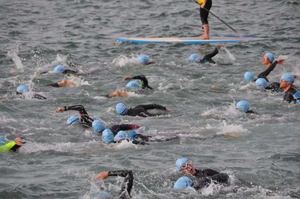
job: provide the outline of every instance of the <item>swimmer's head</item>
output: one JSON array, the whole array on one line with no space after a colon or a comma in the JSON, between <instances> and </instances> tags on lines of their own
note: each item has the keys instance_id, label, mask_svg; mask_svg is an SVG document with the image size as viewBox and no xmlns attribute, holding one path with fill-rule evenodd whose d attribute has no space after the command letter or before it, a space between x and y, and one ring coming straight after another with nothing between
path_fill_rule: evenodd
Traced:
<instances>
[{"instance_id":1,"label":"swimmer's head","mask_svg":"<svg viewBox=\"0 0 300 199\"><path fill-rule=\"evenodd\" d=\"M26 85L20 85L17 89L16 93L18 94L22 94L26 92L29 92L29 87Z\"/></svg>"},{"instance_id":2,"label":"swimmer's head","mask_svg":"<svg viewBox=\"0 0 300 199\"><path fill-rule=\"evenodd\" d=\"M102 141L105 143L113 143L114 141L114 136L111 130L109 129L105 129L102 134Z\"/></svg>"},{"instance_id":3,"label":"swimmer's head","mask_svg":"<svg viewBox=\"0 0 300 199\"><path fill-rule=\"evenodd\" d=\"M129 133L128 138L132 140L133 140L135 135L137 134L136 131L133 131Z\"/></svg>"},{"instance_id":4,"label":"swimmer's head","mask_svg":"<svg viewBox=\"0 0 300 199\"><path fill-rule=\"evenodd\" d=\"M138 58L138 63L144 65L145 65L149 64L149 60L148 56L144 55L140 55Z\"/></svg>"},{"instance_id":5,"label":"swimmer's head","mask_svg":"<svg viewBox=\"0 0 300 199\"><path fill-rule=\"evenodd\" d=\"M178 170L182 173L188 175L192 175L196 173L195 169L192 164L192 161L189 160L185 158L180 158L175 162L177 163L175 163Z\"/></svg>"},{"instance_id":6,"label":"swimmer's head","mask_svg":"<svg viewBox=\"0 0 300 199\"><path fill-rule=\"evenodd\" d=\"M185 158L181 158L177 159L177 160L175 164L178 170L180 171L183 164L189 160Z\"/></svg>"},{"instance_id":7,"label":"swimmer's head","mask_svg":"<svg viewBox=\"0 0 300 199\"><path fill-rule=\"evenodd\" d=\"M272 63L274 60L274 55L271 53L266 53L263 58L263 63L265 64Z\"/></svg>"},{"instance_id":8,"label":"swimmer's head","mask_svg":"<svg viewBox=\"0 0 300 199\"><path fill-rule=\"evenodd\" d=\"M180 177L175 183L173 188L176 189L184 189L189 187L193 187L194 185L193 181L189 178L185 176L184 177Z\"/></svg>"},{"instance_id":9,"label":"swimmer's head","mask_svg":"<svg viewBox=\"0 0 300 199\"><path fill-rule=\"evenodd\" d=\"M199 62L200 60L199 56L196 54L191 54L189 60L193 62Z\"/></svg>"},{"instance_id":10,"label":"swimmer's head","mask_svg":"<svg viewBox=\"0 0 300 199\"><path fill-rule=\"evenodd\" d=\"M247 101L241 100L243 101L240 101L236 104L236 108L240 110L241 111L247 112L248 111L250 107L250 103Z\"/></svg>"},{"instance_id":11,"label":"swimmer's head","mask_svg":"<svg viewBox=\"0 0 300 199\"><path fill-rule=\"evenodd\" d=\"M67 123L69 125L77 124L80 123L80 119L76 116L72 116L68 118Z\"/></svg>"},{"instance_id":12,"label":"swimmer's head","mask_svg":"<svg viewBox=\"0 0 300 199\"><path fill-rule=\"evenodd\" d=\"M258 78L256 81L256 87L259 89L265 89L268 85L266 79L262 78Z\"/></svg>"},{"instance_id":13,"label":"swimmer's head","mask_svg":"<svg viewBox=\"0 0 300 199\"><path fill-rule=\"evenodd\" d=\"M98 133L102 133L104 131L105 127L103 123L99 120L95 120L92 122L92 126L95 132Z\"/></svg>"},{"instance_id":14,"label":"swimmer's head","mask_svg":"<svg viewBox=\"0 0 300 199\"><path fill-rule=\"evenodd\" d=\"M127 83L126 87L133 89L139 89L139 84L135 81L129 81L131 82Z\"/></svg>"},{"instance_id":15,"label":"swimmer's head","mask_svg":"<svg viewBox=\"0 0 300 199\"><path fill-rule=\"evenodd\" d=\"M114 138L114 141L118 142L118 141L126 139L128 136L126 131L119 131Z\"/></svg>"},{"instance_id":16,"label":"swimmer's head","mask_svg":"<svg viewBox=\"0 0 300 199\"><path fill-rule=\"evenodd\" d=\"M244 77L246 81L250 82L254 80L254 78L251 72L247 71L246 73L245 71Z\"/></svg>"},{"instance_id":17,"label":"swimmer's head","mask_svg":"<svg viewBox=\"0 0 300 199\"><path fill-rule=\"evenodd\" d=\"M116 106L116 112L120 115L126 115L128 111L128 110L125 104L121 103L118 103Z\"/></svg>"},{"instance_id":18,"label":"swimmer's head","mask_svg":"<svg viewBox=\"0 0 300 199\"><path fill-rule=\"evenodd\" d=\"M294 75L290 74L291 73L287 73L283 75L282 75L281 79L289 83L289 84L293 84L294 83L294 79L295 79Z\"/></svg>"},{"instance_id":19,"label":"swimmer's head","mask_svg":"<svg viewBox=\"0 0 300 199\"><path fill-rule=\"evenodd\" d=\"M7 144L6 143L6 141L5 137L1 136L0 137L0 146L3 145Z\"/></svg>"},{"instance_id":20,"label":"swimmer's head","mask_svg":"<svg viewBox=\"0 0 300 199\"><path fill-rule=\"evenodd\" d=\"M14 139L16 140L14 140L16 144L17 145L21 146L22 144L22 138L18 137L16 138Z\"/></svg>"},{"instance_id":21,"label":"swimmer's head","mask_svg":"<svg viewBox=\"0 0 300 199\"><path fill-rule=\"evenodd\" d=\"M66 69L61 65L57 65L54 69L54 73L63 73Z\"/></svg>"}]
</instances>

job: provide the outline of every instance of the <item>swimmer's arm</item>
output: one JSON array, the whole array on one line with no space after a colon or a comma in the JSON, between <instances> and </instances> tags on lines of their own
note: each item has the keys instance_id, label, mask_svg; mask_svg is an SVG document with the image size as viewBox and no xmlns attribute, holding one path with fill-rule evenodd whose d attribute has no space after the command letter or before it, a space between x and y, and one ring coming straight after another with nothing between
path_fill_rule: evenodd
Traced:
<instances>
[{"instance_id":1,"label":"swimmer's arm","mask_svg":"<svg viewBox=\"0 0 300 199\"><path fill-rule=\"evenodd\" d=\"M44 72L37 73L36 75L38 78L41 74L42 75L49 73L48 71L44 71Z\"/></svg>"},{"instance_id":2,"label":"swimmer's arm","mask_svg":"<svg viewBox=\"0 0 300 199\"><path fill-rule=\"evenodd\" d=\"M147 105L140 105L138 106L142 107L147 110L155 109L164 110L168 112L171 111L171 110L166 107L156 104L151 104Z\"/></svg>"},{"instance_id":3,"label":"swimmer's arm","mask_svg":"<svg viewBox=\"0 0 300 199\"><path fill-rule=\"evenodd\" d=\"M218 174L219 174L219 172L211 169L205 169L202 171L204 176L212 176Z\"/></svg>"},{"instance_id":4,"label":"swimmer's arm","mask_svg":"<svg viewBox=\"0 0 300 199\"><path fill-rule=\"evenodd\" d=\"M47 98L43 96L38 94L35 94L34 93L33 98L41 100L43 100L47 99Z\"/></svg>"},{"instance_id":5,"label":"swimmer's arm","mask_svg":"<svg viewBox=\"0 0 300 199\"><path fill-rule=\"evenodd\" d=\"M55 110L55 113L62 112L70 110L76 110L80 112L80 114L83 114L88 115L83 105L74 105L72 106L68 106L60 107Z\"/></svg>"},{"instance_id":6,"label":"swimmer's arm","mask_svg":"<svg viewBox=\"0 0 300 199\"><path fill-rule=\"evenodd\" d=\"M62 81L57 83L49 84L46 86L57 87L66 87L64 86L69 87L76 87L76 84L74 82L67 80L62 80Z\"/></svg>"},{"instance_id":7,"label":"swimmer's arm","mask_svg":"<svg viewBox=\"0 0 300 199\"><path fill-rule=\"evenodd\" d=\"M274 70L278 62L276 61L274 61L266 70L259 74L257 78L264 78L268 76L272 70Z\"/></svg>"}]
</instances>

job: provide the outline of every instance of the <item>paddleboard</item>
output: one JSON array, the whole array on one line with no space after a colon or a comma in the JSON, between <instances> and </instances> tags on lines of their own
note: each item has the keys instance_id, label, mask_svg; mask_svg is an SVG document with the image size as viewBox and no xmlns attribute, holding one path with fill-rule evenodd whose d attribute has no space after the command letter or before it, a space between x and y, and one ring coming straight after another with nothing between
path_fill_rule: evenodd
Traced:
<instances>
[{"instance_id":1,"label":"paddleboard","mask_svg":"<svg viewBox=\"0 0 300 199\"><path fill-rule=\"evenodd\" d=\"M247 42L255 39L253 38L247 38L247 40L244 40L240 38L230 37L211 37L211 39L207 40L200 40L199 37L187 38L175 38L177 37L169 38L127 38L119 37L115 39L123 42L142 43L178 43L195 44L214 43L218 43L225 42L223 43L234 42Z\"/></svg>"}]
</instances>

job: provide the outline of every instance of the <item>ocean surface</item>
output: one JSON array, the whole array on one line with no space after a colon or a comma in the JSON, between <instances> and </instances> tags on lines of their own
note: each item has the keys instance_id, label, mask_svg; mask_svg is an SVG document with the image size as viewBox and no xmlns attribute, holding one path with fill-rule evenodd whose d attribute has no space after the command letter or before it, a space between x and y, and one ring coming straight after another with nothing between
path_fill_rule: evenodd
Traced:
<instances>
[{"instance_id":1,"label":"ocean surface","mask_svg":"<svg viewBox=\"0 0 300 199\"><path fill-rule=\"evenodd\" d=\"M48 0L6 1L2 0L0 6L0 98L0 135L12 140L18 136L24 136L26 142L17 153L0 153L0 199L39 198L43 199L104 198L99 192L104 191L117 194L123 179L111 177L104 181L94 181L94 176L102 171L130 169L134 172L134 186L131 194L133 198L264 198L269 199L300 198L300 156L299 135L300 121L299 106L282 102L283 93L258 92L253 84L244 81L244 73L249 70L256 76L266 68L261 62L265 53L272 52L276 58L286 58L284 65L279 64L269 77L270 82L278 81L283 73L300 74L300 4L299 0L257 0L213 1L212 12L236 29L240 34L264 37L263 39L246 43L222 43L220 52L214 59L218 64L200 64L188 62L189 55L195 53L201 57L214 49L214 45L156 44L137 44L116 42L116 37L195 37L203 34L199 13L199 6L192 1L176 0L153 1L145 0L118 1L106 0ZM83 104L91 118L102 120L108 128L112 124L131 123L149 127L145 134L153 136L153 142L145 146L124 143L106 146L92 129L85 129L78 126L67 126L66 121L70 115L80 115L77 111L54 113L55 108ZM193 161L194 166L199 169L210 168L229 174L231 185L212 185L198 192L191 189L182 192L173 190L173 185L180 175L175 166L175 161L182 156ZM115 113L115 105L121 101L129 107L144 104L156 103L170 108L173 112L151 118L120 116ZM155 91L131 93L129 97L106 98L101 95L125 90L126 82L122 77L145 74ZM66 61L78 64L74 69L88 75L77 77L68 77L61 74L50 73L36 77L37 72L52 71L57 64L66 65ZM235 102L245 99L251 103L251 108L260 114L253 118L239 117L240 113L235 110ZM231 30L210 14L209 19L212 34L233 34ZM45 86L65 79L74 81L78 87L53 88ZM31 92L22 98L15 97L16 88L22 84L30 85ZM144 66L137 65L137 57L144 53L156 64ZM34 92L48 97L43 101L30 98ZM233 134L238 137L224 137L225 132ZM178 139L165 141L176 135ZM211 85L216 85L219 89L212 89ZM296 80L295 85L300 86Z\"/></svg>"}]
</instances>

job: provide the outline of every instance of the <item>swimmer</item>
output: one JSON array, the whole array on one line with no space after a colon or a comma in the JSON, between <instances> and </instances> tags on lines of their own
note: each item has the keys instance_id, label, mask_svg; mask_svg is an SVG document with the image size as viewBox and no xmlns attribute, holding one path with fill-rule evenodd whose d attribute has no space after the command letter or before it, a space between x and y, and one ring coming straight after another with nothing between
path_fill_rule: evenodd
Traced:
<instances>
[{"instance_id":1,"label":"swimmer","mask_svg":"<svg viewBox=\"0 0 300 199\"><path fill-rule=\"evenodd\" d=\"M122 199L127 199L131 198L131 195L130 195L132 187L133 187L133 181L134 179L133 174L131 170L120 170L118 171L114 171L102 172L97 175L94 179L97 180L103 180L109 177L110 176L117 176L124 177L124 181L121 188L120 192L118 194L117 198ZM103 194L108 195L110 194L106 192L102 192Z\"/></svg>"},{"instance_id":2,"label":"swimmer","mask_svg":"<svg viewBox=\"0 0 300 199\"><path fill-rule=\"evenodd\" d=\"M93 127L94 131L99 135L101 136L105 128L103 123L99 120L95 120L90 117L85 109L83 105L74 105L72 106L68 106L60 107L55 110L55 114L56 113L73 110L78 111L79 111L80 116L80 120L77 116L72 116L67 120L67 124L69 125L73 125L80 124L81 126L86 128ZM131 124L122 124L118 125L114 125L110 128L109 128L114 134L115 135L121 130L131 130L140 128L140 126L139 125Z\"/></svg>"},{"instance_id":3,"label":"swimmer","mask_svg":"<svg viewBox=\"0 0 300 199\"><path fill-rule=\"evenodd\" d=\"M145 89L147 88L153 90L153 88L148 85L148 81L144 75L139 75L137 76L132 77L128 76L123 78L123 80L126 80L137 79L141 80L141 87L140 86L138 82L134 81L130 81L126 86L126 87L131 89L133 91L137 91L141 88L141 89ZM116 92L106 95L102 95L108 98L117 97L128 97L128 92L124 91L114 91Z\"/></svg>"},{"instance_id":4,"label":"swimmer","mask_svg":"<svg viewBox=\"0 0 300 199\"><path fill-rule=\"evenodd\" d=\"M174 186L175 189L183 189L189 187L187 186L182 186L185 184L182 182L190 182L186 184L196 189L197 190L201 189L207 186L212 182L216 184L217 183L228 184L229 182L229 177L227 174L223 173L210 169L199 170L194 168L191 161L185 158L179 158L176 162L175 164L180 173L186 176L178 179Z\"/></svg>"},{"instance_id":5,"label":"swimmer","mask_svg":"<svg viewBox=\"0 0 300 199\"><path fill-rule=\"evenodd\" d=\"M283 99L285 101L289 102L289 103L293 102L298 104L299 102L300 104L300 94L298 90L293 85L295 78L299 80L300 80L300 77L297 75L293 75L288 73L283 75L282 76L280 80L280 88L282 88L283 89L285 93Z\"/></svg>"},{"instance_id":6,"label":"swimmer","mask_svg":"<svg viewBox=\"0 0 300 199\"><path fill-rule=\"evenodd\" d=\"M116 106L116 112L120 115L136 116L145 117L157 116L157 114L152 114L147 111L149 110L156 109L163 110L167 112L171 112L171 110L163 106L155 104L143 105L139 105L133 108L128 109L125 104L121 103L118 103Z\"/></svg>"},{"instance_id":7,"label":"swimmer","mask_svg":"<svg viewBox=\"0 0 300 199\"><path fill-rule=\"evenodd\" d=\"M276 82L274 82L269 85L268 84L266 80L267 79L262 78L258 78L255 82L256 86L256 88L261 90L263 89L267 90L271 90L273 92L280 92L284 91L280 88L280 83Z\"/></svg>"},{"instance_id":8,"label":"swimmer","mask_svg":"<svg viewBox=\"0 0 300 199\"><path fill-rule=\"evenodd\" d=\"M24 94L25 93L29 92L30 90L28 86L26 85L21 85L17 88L16 93L16 95L20 95L19 96ZM32 96L32 98L40 100L44 100L47 99L47 98L39 94L34 93Z\"/></svg>"},{"instance_id":9,"label":"swimmer","mask_svg":"<svg viewBox=\"0 0 300 199\"><path fill-rule=\"evenodd\" d=\"M143 66L146 65L154 64L156 62L149 62L149 57L146 55L140 55L138 58L138 63Z\"/></svg>"},{"instance_id":10,"label":"swimmer","mask_svg":"<svg viewBox=\"0 0 300 199\"><path fill-rule=\"evenodd\" d=\"M274 60L274 55L272 53L268 53L264 55L263 59L263 63L266 67L266 70L259 74L256 79L254 77L251 72L247 71L244 75L245 80L249 82L253 82L257 80L258 78L262 78L266 79L267 82L269 82L269 79L268 81L267 77L275 68L277 64L283 64L285 61L285 59L279 59L275 61Z\"/></svg>"},{"instance_id":11,"label":"swimmer","mask_svg":"<svg viewBox=\"0 0 300 199\"><path fill-rule=\"evenodd\" d=\"M0 153L4 153L10 151L16 152L18 148L19 149L22 145L22 138L18 137L14 139L16 140L11 142L6 143L6 141L4 137L2 136L0 136Z\"/></svg>"},{"instance_id":12,"label":"swimmer","mask_svg":"<svg viewBox=\"0 0 300 199\"><path fill-rule=\"evenodd\" d=\"M65 74L71 76L73 76L77 74L78 72L73 70L67 69L63 66L62 65L58 65L54 68L53 73L60 73ZM49 72L46 71L45 72L37 73L36 76L40 76L41 74L45 74Z\"/></svg>"},{"instance_id":13,"label":"swimmer","mask_svg":"<svg viewBox=\"0 0 300 199\"><path fill-rule=\"evenodd\" d=\"M258 113L252 110L249 110L250 106L250 103L247 101L241 100L243 101L239 101L236 105L236 108L240 111L246 113L247 115L254 114L258 115Z\"/></svg>"},{"instance_id":14,"label":"swimmer","mask_svg":"<svg viewBox=\"0 0 300 199\"><path fill-rule=\"evenodd\" d=\"M130 142L134 144L139 144L144 145L147 143L144 141L148 141L151 136L144 136L140 134L136 134L135 132L129 134L129 135L125 132L127 131L120 131L114 136L113 132L109 129L105 129L102 134L102 141L107 144L118 143L122 143L120 142L125 141ZM135 140L136 136L140 136L138 137L145 140Z\"/></svg>"},{"instance_id":15,"label":"swimmer","mask_svg":"<svg viewBox=\"0 0 300 199\"><path fill-rule=\"evenodd\" d=\"M203 58L204 59L200 59L198 55L196 54L194 54L190 55L190 56L189 60L193 62L202 63L210 63L215 64L215 62L212 58L217 55L219 51L217 50L221 48L221 47L219 44L214 50L214 51L210 53L205 55Z\"/></svg>"}]
</instances>

